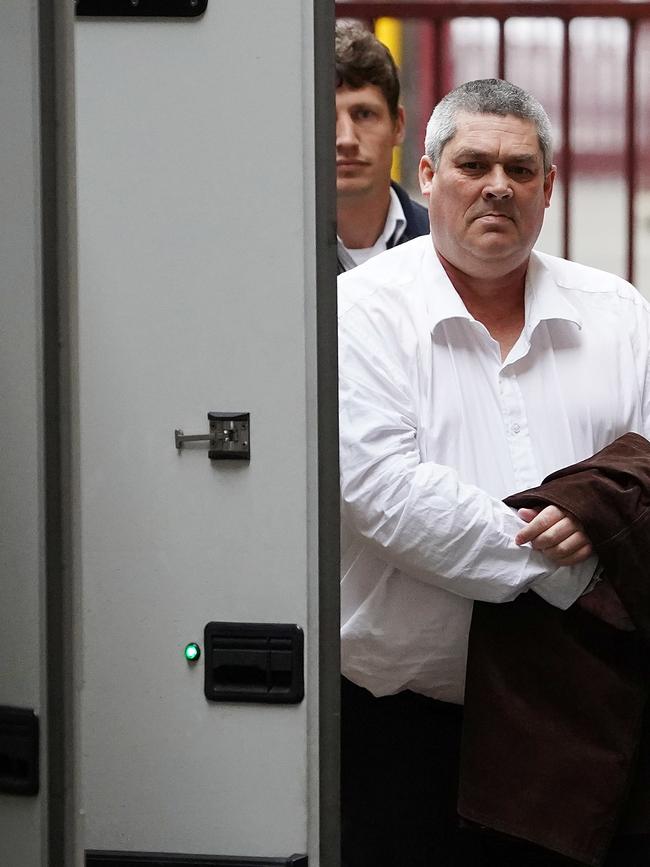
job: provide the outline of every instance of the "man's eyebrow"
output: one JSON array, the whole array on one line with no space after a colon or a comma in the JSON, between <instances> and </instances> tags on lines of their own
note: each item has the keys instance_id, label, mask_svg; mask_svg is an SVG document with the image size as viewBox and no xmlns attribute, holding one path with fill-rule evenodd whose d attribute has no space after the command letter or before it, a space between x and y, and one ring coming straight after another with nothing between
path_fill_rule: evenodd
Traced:
<instances>
[{"instance_id":1,"label":"man's eyebrow","mask_svg":"<svg viewBox=\"0 0 650 867\"><path fill-rule=\"evenodd\" d=\"M509 158L508 162L533 162L537 160L540 155L536 153L525 153L523 154L515 155Z\"/></svg>"},{"instance_id":2,"label":"man's eyebrow","mask_svg":"<svg viewBox=\"0 0 650 867\"><path fill-rule=\"evenodd\" d=\"M372 96L361 96L349 102L350 107L376 108L381 105L381 101L371 95Z\"/></svg>"},{"instance_id":3,"label":"man's eyebrow","mask_svg":"<svg viewBox=\"0 0 650 867\"><path fill-rule=\"evenodd\" d=\"M454 159L457 160L465 159L470 160L488 160L492 159L492 154L488 152L471 149L463 149L454 154ZM525 153L508 156L507 163L521 163L534 162L538 159L539 155L532 152L530 153Z\"/></svg>"},{"instance_id":4,"label":"man's eyebrow","mask_svg":"<svg viewBox=\"0 0 650 867\"><path fill-rule=\"evenodd\" d=\"M472 149L462 149L454 154L454 159L470 159L475 160L486 159L491 156L486 152L476 150Z\"/></svg>"}]
</instances>

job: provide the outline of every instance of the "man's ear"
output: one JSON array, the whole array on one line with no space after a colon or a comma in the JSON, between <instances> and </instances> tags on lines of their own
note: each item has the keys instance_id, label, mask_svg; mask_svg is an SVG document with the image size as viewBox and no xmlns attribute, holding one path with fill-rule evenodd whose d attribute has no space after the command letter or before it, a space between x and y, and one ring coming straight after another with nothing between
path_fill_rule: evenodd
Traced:
<instances>
[{"instance_id":1,"label":"man's ear","mask_svg":"<svg viewBox=\"0 0 650 867\"><path fill-rule=\"evenodd\" d=\"M432 162L428 156L424 155L420 160L418 174L421 193L424 197L428 197L431 191L432 183L435 172Z\"/></svg>"},{"instance_id":2,"label":"man's ear","mask_svg":"<svg viewBox=\"0 0 650 867\"><path fill-rule=\"evenodd\" d=\"M398 105L397 116L394 126L394 133L393 146L397 146L403 143L405 136L405 111L403 105Z\"/></svg>"},{"instance_id":3,"label":"man's ear","mask_svg":"<svg viewBox=\"0 0 650 867\"><path fill-rule=\"evenodd\" d=\"M547 208L550 206L552 193L557 171L557 167L553 164L545 178L544 185L545 207Z\"/></svg>"}]
</instances>

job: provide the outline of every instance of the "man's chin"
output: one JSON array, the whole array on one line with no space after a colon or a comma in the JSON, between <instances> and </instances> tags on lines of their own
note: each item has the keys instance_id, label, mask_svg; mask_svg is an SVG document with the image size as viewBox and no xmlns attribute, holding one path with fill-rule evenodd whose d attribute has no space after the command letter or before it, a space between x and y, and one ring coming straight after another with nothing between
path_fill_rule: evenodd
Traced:
<instances>
[{"instance_id":1,"label":"man's chin","mask_svg":"<svg viewBox=\"0 0 650 867\"><path fill-rule=\"evenodd\" d=\"M361 179L341 178L337 178L337 197L342 199L362 197L366 196L372 189L368 182Z\"/></svg>"},{"instance_id":2,"label":"man's chin","mask_svg":"<svg viewBox=\"0 0 650 867\"><path fill-rule=\"evenodd\" d=\"M453 267L461 272L476 278L491 277L498 275L505 275L515 271L528 261L530 250L524 248L519 244L472 244L445 250L434 244L439 255Z\"/></svg>"},{"instance_id":3,"label":"man's chin","mask_svg":"<svg viewBox=\"0 0 650 867\"><path fill-rule=\"evenodd\" d=\"M507 260L527 257L532 247L526 249L519 236L514 237L513 232L496 230L484 232L479 236L473 239L471 243L467 248L479 259L484 259L489 261L502 259Z\"/></svg>"}]
</instances>

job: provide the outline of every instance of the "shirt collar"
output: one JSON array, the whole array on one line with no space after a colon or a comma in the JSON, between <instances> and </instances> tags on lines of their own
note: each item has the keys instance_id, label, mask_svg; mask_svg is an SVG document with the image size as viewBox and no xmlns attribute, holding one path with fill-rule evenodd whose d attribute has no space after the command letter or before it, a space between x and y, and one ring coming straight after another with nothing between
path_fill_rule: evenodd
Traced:
<instances>
[{"instance_id":1,"label":"shirt collar","mask_svg":"<svg viewBox=\"0 0 650 867\"><path fill-rule=\"evenodd\" d=\"M558 283L537 253L532 250L526 277L525 312L525 324L524 329L529 340L536 327L543 321L554 320L561 320L571 322L576 325L578 329L582 329L582 317L568 299L565 287Z\"/></svg>"},{"instance_id":2,"label":"shirt collar","mask_svg":"<svg viewBox=\"0 0 650 867\"><path fill-rule=\"evenodd\" d=\"M427 295L431 333L443 321L456 318L462 318L473 321L472 317L450 280L439 259L434 247L431 236L428 236L427 248L422 260L422 280L431 287ZM433 274L433 281L430 279Z\"/></svg>"},{"instance_id":3,"label":"shirt collar","mask_svg":"<svg viewBox=\"0 0 650 867\"><path fill-rule=\"evenodd\" d=\"M348 249L337 235L337 243L338 257L346 270L350 269L379 253L396 245L406 230L406 220L400 200L392 187L389 187L389 207L383 230L372 247L361 250Z\"/></svg>"},{"instance_id":4,"label":"shirt collar","mask_svg":"<svg viewBox=\"0 0 650 867\"><path fill-rule=\"evenodd\" d=\"M406 228L406 220L401 203L394 189L390 186L389 190L390 196L390 203L385 225L382 233L381 238L385 243L387 248L394 246L398 243Z\"/></svg>"},{"instance_id":5,"label":"shirt collar","mask_svg":"<svg viewBox=\"0 0 650 867\"><path fill-rule=\"evenodd\" d=\"M563 291L563 287L559 285L534 250L530 257L525 286L525 320L524 331L528 340L540 322L547 320L562 320L574 323L578 328L582 329L582 319ZM431 283L431 275L433 271L433 282L432 291L428 293L430 321L430 328L432 333L440 322L448 319L459 318L475 321L452 284L437 255L430 238L429 248L423 259L424 274L428 274L428 282Z\"/></svg>"}]
</instances>

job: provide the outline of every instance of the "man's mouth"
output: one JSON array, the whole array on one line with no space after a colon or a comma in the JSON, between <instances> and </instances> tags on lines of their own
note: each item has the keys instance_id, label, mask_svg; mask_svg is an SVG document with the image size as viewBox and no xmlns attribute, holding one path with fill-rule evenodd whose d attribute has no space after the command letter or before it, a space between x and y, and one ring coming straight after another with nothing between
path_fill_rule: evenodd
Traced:
<instances>
[{"instance_id":1,"label":"man's mouth","mask_svg":"<svg viewBox=\"0 0 650 867\"><path fill-rule=\"evenodd\" d=\"M488 212L482 213L475 217L476 220L480 219L484 219L497 221L502 220L513 220L513 216L507 213L496 211L492 211Z\"/></svg>"},{"instance_id":2,"label":"man's mouth","mask_svg":"<svg viewBox=\"0 0 650 867\"><path fill-rule=\"evenodd\" d=\"M342 167L367 166L365 165L369 164L364 160L354 159L339 159L336 164L337 168Z\"/></svg>"}]
</instances>

